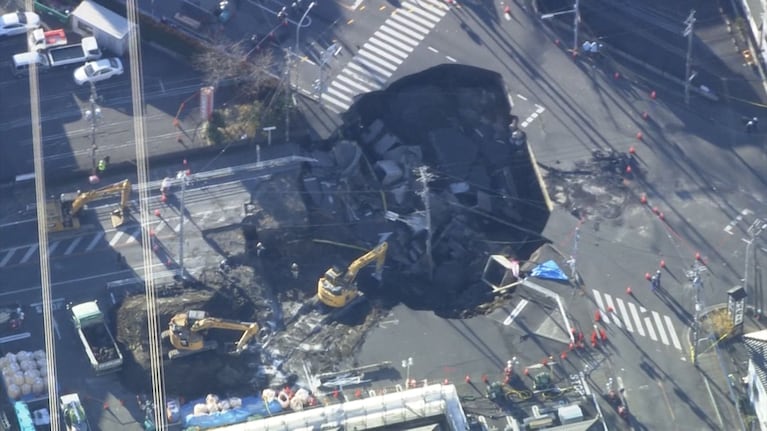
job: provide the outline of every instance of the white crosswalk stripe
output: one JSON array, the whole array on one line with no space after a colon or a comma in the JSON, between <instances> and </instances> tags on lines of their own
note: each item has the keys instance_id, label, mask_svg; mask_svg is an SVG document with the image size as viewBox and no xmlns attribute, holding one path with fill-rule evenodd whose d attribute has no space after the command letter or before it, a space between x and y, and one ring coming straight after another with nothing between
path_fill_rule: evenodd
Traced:
<instances>
[{"instance_id":1,"label":"white crosswalk stripe","mask_svg":"<svg viewBox=\"0 0 767 431\"><path fill-rule=\"evenodd\" d=\"M607 294L605 294L605 301L607 305L607 308L610 309L615 310L615 306L613 302L613 300L611 296ZM616 314L612 313L611 317L613 317L613 322L617 325L615 326L621 327L623 326L621 321Z\"/></svg>"},{"instance_id":2,"label":"white crosswalk stripe","mask_svg":"<svg viewBox=\"0 0 767 431\"><path fill-rule=\"evenodd\" d=\"M328 85L323 84L320 97L322 104L328 108L339 113L348 109L357 95L373 91L383 87L400 66L448 12L449 7L436 0L408 0L392 13L381 26L356 53Z\"/></svg>"},{"instance_id":3,"label":"white crosswalk stripe","mask_svg":"<svg viewBox=\"0 0 767 431\"><path fill-rule=\"evenodd\" d=\"M660 336L661 340L665 345L669 345L669 341L665 331L663 327L663 322L660 316L657 312L653 311L652 310L652 314L655 322L657 326L658 332Z\"/></svg>"},{"instance_id":4,"label":"white crosswalk stripe","mask_svg":"<svg viewBox=\"0 0 767 431\"><path fill-rule=\"evenodd\" d=\"M672 318L629 301L613 297L609 294L593 290L593 296L596 304L602 314L602 319L605 324L612 324L620 328L625 328L627 332L635 333L640 336L647 337L653 341L658 342L681 351L682 346L673 324ZM606 310L614 310L607 314Z\"/></svg>"},{"instance_id":5,"label":"white crosswalk stripe","mask_svg":"<svg viewBox=\"0 0 767 431\"><path fill-rule=\"evenodd\" d=\"M622 322L626 327L629 332L634 332L630 317L627 312L623 300L619 298L616 298L620 311Z\"/></svg>"},{"instance_id":6,"label":"white crosswalk stripe","mask_svg":"<svg viewBox=\"0 0 767 431\"><path fill-rule=\"evenodd\" d=\"M36 244L29 247L26 253L20 261L19 263L26 263L33 255L37 250L38 249L38 245Z\"/></svg>"},{"instance_id":7,"label":"white crosswalk stripe","mask_svg":"<svg viewBox=\"0 0 767 431\"><path fill-rule=\"evenodd\" d=\"M110 247L114 247L120 240L124 233L123 231L117 231L114 237L109 241L109 245Z\"/></svg>"},{"instance_id":8,"label":"white crosswalk stripe","mask_svg":"<svg viewBox=\"0 0 767 431\"><path fill-rule=\"evenodd\" d=\"M677 335L673 327L673 324L669 316L664 315L664 319L666 323L669 334L671 338L671 340L674 345L678 350L682 350L682 347L679 340Z\"/></svg>"},{"instance_id":9,"label":"white crosswalk stripe","mask_svg":"<svg viewBox=\"0 0 767 431\"><path fill-rule=\"evenodd\" d=\"M0 263L0 267L3 267L7 265L10 260L14 255L18 248L15 248L8 250L5 256Z\"/></svg>"},{"instance_id":10,"label":"white crosswalk stripe","mask_svg":"<svg viewBox=\"0 0 767 431\"><path fill-rule=\"evenodd\" d=\"M636 306L632 302L628 302L628 307L630 311L635 325L637 330L637 333L641 336L646 336L643 328L642 321L637 311Z\"/></svg>"},{"instance_id":11,"label":"white crosswalk stripe","mask_svg":"<svg viewBox=\"0 0 767 431\"><path fill-rule=\"evenodd\" d=\"M600 312L602 314L604 322L609 324L610 320L607 314L601 295L595 293L594 297Z\"/></svg>"},{"instance_id":12,"label":"white crosswalk stripe","mask_svg":"<svg viewBox=\"0 0 767 431\"><path fill-rule=\"evenodd\" d=\"M62 242L58 241L55 241L57 242L50 243L48 251L48 256L50 257L56 250L60 244Z\"/></svg>"},{"instance_id":13,"label":"white crosswalk stripe","mask_svg":"<svg viewBox=\"0 0 767 431\"><path fill-rule=\"evenodd\" d=\"M74 251L81 241L83 237L76 237L74 241L71 243L69 245L65 251L64 253L65 255L69 255Z\"/></svg>"},{"instance_id":14,"label":"white crosswalk stripe","mask_svg":"<svg viewBox=\"0 0 767 431\"><path fill-rule=\"evenodd\" d=\"M653 328L652 321L651 317L647 316L648 317L644 317L644 319L648 332L649 337L654 341L658 340L655 332ZM643 314L647 312L647 311L644 307L640 307L640 309Z\"/></svg>"}]
</instances>

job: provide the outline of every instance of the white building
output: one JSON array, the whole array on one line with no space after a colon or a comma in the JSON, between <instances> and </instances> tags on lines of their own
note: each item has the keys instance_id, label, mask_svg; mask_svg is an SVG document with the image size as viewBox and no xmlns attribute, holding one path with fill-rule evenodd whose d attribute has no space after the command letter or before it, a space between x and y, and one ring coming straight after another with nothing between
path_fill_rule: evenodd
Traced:
<instances>
[{"instance_id":1,"label":"white building","mask_svg":"<svg viewBox=\"0 0 767 431\"><path fill-rule=\"evenodd\" d=\"M767 330L763 330L750 333L744 335L744 341L749 354L748 374L747 379L749 400L755 411L761 431L767 431Z\"/></svg>"}]
</instances>

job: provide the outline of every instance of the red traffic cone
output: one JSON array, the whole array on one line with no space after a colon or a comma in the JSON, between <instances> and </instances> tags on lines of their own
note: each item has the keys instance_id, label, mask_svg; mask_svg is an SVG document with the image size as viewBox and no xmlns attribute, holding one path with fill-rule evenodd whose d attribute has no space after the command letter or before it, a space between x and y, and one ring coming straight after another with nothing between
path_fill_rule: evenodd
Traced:
<instances>
[{"instance_id":1,"label":"red traffic cone","mask_svg":"<svg viewBox=\"0 0 767 431\"><path fill-rule=\"evenodd\" d=\"M655 213L657 216L660 212L660 211L658 207L653 207L652 209L653 213Z\"/></svg>"},{"instance_id":2,"label":"red traffic cone","mask_svg":"<svg viewBox=\"0 0 767 431\"><path fill-rule=\"evenodd\" d=\"M661 269L665 269L666 268L666 264L665 260L661 259L659 265Z\"/></svg>"},{"instance_id":3,"label":"red traffic cone","mask_svg":"<svg viewBox=\"0 0 767 431\"><path fill-rule=\"evenodd\" d=\"M696 252L695 255L695 259L696 261L700 261L702 258L700 253L698 252Z\"/></svg>"},{"instance_id":4,"label":"red traffic cone","mask_svg":"<svg viewBox=\"0 0 767 431\"><path fill-rule=\"evenodd\" d=\"M649 117L648 111L647 113L646 111L642 113L642 118L645 120L647 120Z\"/></svg>"},{"instance_id":5,"label":"red traffic cone","mask_svg":"<svg viewBox=\"0 0 767 431\"><path fill-rule=\"evenodd\" d=\"M636 153L635 147L634 146L630 146L629 149L629 154L631 155L635 155Z\"/></svg>"},{"instance_id":6,"label":"red traffic cone","mask_svg":"<svg viewBox=\"0 0 767 431\"><path fill-rule=\"evenodd\" d=\"M625 170L626 174L631 174L632 172L632 167L629 165L627 165Z\"/></svg>"},{"instance_id":7,"label":"red traffic cone","mask_svg":"<svg viewBox=\"0 0 767 431\"><path fill-rule=\"evenodd\" d=\"M613 75L613 78L616 80L620 79L621 76L619 72L615 72Z\"/></svg>"},{"instance_id":8,"label":"red traffic cone","mask_svg":"<svg viewBox=\"0 0 767 431\"><path fill-rule=\"evenodd\" d=\"M628 295L630 296L633 295L633 292L631 287L629 285L626 289L627 296Z\"/></svg>"},{"instance_id":9,"label":"red traffic cone","mask_svg":"<svg viewBox=\"0 0 767 431\"><path fill-rule=\"evenodd\" d=\"M564 351L560 354L560 359L562 360L566 360L567 358L567 353L568 352Z\"/></svg>"},{"instance_id":10,"label":"red traffic cone","mask_svg":"<svg viewBox=\"0 0 767 431\"><path fill-rule=\"evenodd\" d=\"M525 376L529 376L529 369L527 368L526 367L523 371L523 373Z\"/></svg>"},{"instance_id":11,"label":"red traffic cone","mask_svg":"<svg viewBox=\"0 0 767 431\"><path fill-rule=\"evenodd\" d=\"M651 277L650 273L646 273L645 275L645 279L649 281L651 278Z\"/></svg>"},{"instance_id":12,"label":"red traffic cone","mask_svg":"<svg viewBox=\"0 0 767 431\"><path fill-rule=\"evenodd\" d=\"M643 134L640 130L640 132L637 132L636 137L636 139L641 141L643 138Z\"/></svg>"},{"instance_id":13,"label":"red traffic cone","mask_svg":"<svg viewBox=\"0 0 767 431\"><path fill-rule=\"evenodd\" d=\"M599 322L601 319L601 314L599 310L596 310L594 314L594 320L595 322Z\"/></svg>"},{"instance_id":14,"label":"red traffic cone","mask_svg":"<svg viewBox=\"0 0 767 431\"><path fill-rule=\"evenodd\" d=\"M607 309L608 313L613 313L614 311L614 307L609 305L608 305Z\"/></svg>"},{"instance_id":15,"label":"red traffic cone","mask_svg":"<svg viewBox=\"0 0 767 431\"><path fill-rule=\"evenodd\" d=\"M647 198L646 194L642 193L640 197L640 202L643 204L647 204Z\"/></svg>"},{"instance_id":16,"label":"red traffic cone","mask_svg":"<svg viewBox=\"0 0 767 431\"><path fill-rule=\"evenodd\" d=\"M465 379L465 383L469 384L471 383L471 379L469 375L466 375L464 381Z\"/></svg>"},{"instance_id":17,"label":"red traffic cone","mask_svg":"<svg viewBox=\"0 0 767 431\"><path fill-rule=\"evenodd\" d=\"M161 201L162 203L166 203L167 201L167 196L164 192L161 196Z\"/></svg>"},{"instance_id":18,"label":"red traffic cone","mask_svg":"<svg viewBox=\"0 0 767 431\"><path fill-rule=\"evenodd\" d=\"M449 382L447 378L445 380L444 378L443 385L449 385Z\"/></svg>"},{"instance_id":19,"label":"red traffic cone","mask_svg":"<svg viewBox=\"0 0 767 431\"><path fill-rule=\"evenodd\" d=\"M571 351L573 350L575 346L573 342L570 342L568 346Z\"/></svg>"},{"instance_id":20,"label":"red traffic cone","mask_svg":"<svg viewBox=\"0 0 767 431\"><path fill-rule=\"evenodd\" d=\"M665 216L663 212L660 212L658 215L659 219L663 221L665 221Z\"/></svg>"},{"instance_id":21,"label":"red traffic cone","mask_svg":"<svg viewBox=\"0 0 767 431\"><path fill-rule=\"evenodd\" d=\"M650 92L650 95L649 93L651 99L655 100L657 96L657 94L655 90L654 90Z\"/></svg>"},{"instance_id":22,"label":"red traffic cone","mask_svg":"<svg viewBox=\"0 0 767 431\"><path fill-rule=\"evenodd\" d=\"M158 209L157 208L154 212L154 215L157 217L161 217L161 211Z\"/></svg>"},{"instance_id":23,"label":"red traffic cone","mask_svg":"<svg viewBox=\"0 0 767 431\"><path fill-rule=\"evenodd\" d=\"M606 331L602 328L600 328L599 333L601 341L603 341L603 342L607 340L607 336Z\"/></svg>"},{"instance_id":24,"label":"red traffic cone","mask_svg":"<svg viewBox=\"0 0 767 431\"><path fill-rule=\"evenodd\" d=\"M489 382L488 376L486 374L482 374L482 382L486 384L490 383Z\"/></svg>"}]
</instances>

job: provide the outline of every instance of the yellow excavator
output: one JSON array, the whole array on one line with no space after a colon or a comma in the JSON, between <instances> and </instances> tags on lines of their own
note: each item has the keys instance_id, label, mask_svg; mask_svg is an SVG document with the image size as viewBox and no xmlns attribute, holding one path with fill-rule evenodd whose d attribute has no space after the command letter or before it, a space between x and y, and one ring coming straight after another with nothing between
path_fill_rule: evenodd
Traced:
<instances>
[{"instance_id":1,"label":"yellow excavator","mask_svg":"<svg viewBox=\"0 0 767 431\"><path fill-rule=\"evenodd\" d=\"M65 193L61 194L59 199L53 199L47 202L46 209L46 213L48 228L50 232L57 232L67 230L80 229L80 222L78 216L79 211L88 203L95 200L114 195L119 194L121 198L119 207L112 211L111 216L111 220L113 227L118 227L124 224L127 209L131 194L131 182L127 179L120 182L101 188L85 192Z\"/></svg>"},{"instance_id":2,"label":"yellow excavator","mask_svg":"<svg viewBox=\"0 0 767 431\"><path fill-rule=\"evenodd\" d=\"M327 270L318 282L317 299L323 304L333 309L339 309L347 306L361 295L357 285L356 280L358 273L361 269L374 262L376 263L376 270L373 276L380 281L388 247L388 242L383 242L351 263L344 273L337 267L333 267Z\"/></svg>"},{"instance_id":3,"label":"yellow excavator","mask_svg":"<svg viewBox=\"0 0 767 431\"><path fill-rule=\"evenodd\" d=\"M211 317L204 311L198 310L190 310L185 313L179 313L172 317L169 323L169 329L162 332L161 337L168 339L173 349L168 352L168 358L172 360L189 355L217 349L219 344L214 340L205 340L206 331L210 329L221 329L239 331L244 331L236 343L235 350L230 353L241 354L247 347L249 341L258 335L263 342L266 332L262 330L257 323L237 321Z\"/></svg>"}]
</instances>

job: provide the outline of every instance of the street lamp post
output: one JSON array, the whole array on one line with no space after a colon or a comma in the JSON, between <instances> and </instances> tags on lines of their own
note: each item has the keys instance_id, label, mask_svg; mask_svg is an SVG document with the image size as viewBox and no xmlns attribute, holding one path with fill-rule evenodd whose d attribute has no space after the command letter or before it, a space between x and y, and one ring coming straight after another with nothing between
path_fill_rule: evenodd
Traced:
<instances>
[{"instance_id":1,"label":"street lamp post","mask_svg":"<svg viewBox=\"0 0 767 431\"><path fill-rule=\"evenodd\" d=\"M285 143L288 144L290 140L290 108L292 92L291 72L294 59L293 60L293 55L299 56L300 30L311 9L316 5L316 2L312 2L307 7L301 18L297 23L295 47L292 53L289 47L288 49L286 63L286 69L287 84L285 108Z\"/></svg>"},{"instance_id":2,"label":"street lamp post","mask_svg":"<svg viewBox=\"0 0 767 431\"><path fill-rule=\"evenodd\" d=\"M539 18L546 20L550 19L557 16L571 13L574 14L573 31L574 35L573 48L573 54L576 54L578 49L578 37L580 18L579 4L579 0L575 0L573 7L573 9L552 13L544 14Z\"/></svg>"},{"instance_id":3,"label":"street lamp post","mask_svg":"<svg viewBox=\"0 0 767 431\"><path fill-rule=\"evenodd\" d=\"M181 191L179 207L180 216L179 235L179 257L178 261L179 265L178 276L180 280L185 280L184 255L184 229L185 207L184 203L185 199L185 191L189 177L189 171L186 160L183 161L184 169L177 173L177 179L180 181Z\"/></svg>"},{"instance_id":4,"label":"street lamp post","mask_svg":"<svg viewBox=\"0 0 767 431\"><path fill-rule=\"evenodd\" d=\"M299 21L297 25L296 31L296 35L295 50L297 55L298 55L299 49L299 38L301 26L308 15L310 11L316 4L316 2L311 2L307 7L307 8Z\"/></svg>"},{"instance_id":5,"label":"street lamp post","mask_svg":"<svg viewBox=\"0 0 767 431\"><path fill-rule=\"evenodd\" d=\"M402 360L402 368L406 368L405 389L409 389L410 373L410 369L413 364L413 358L409 356L406 360Z\"/></svg>"}]
</instances>

